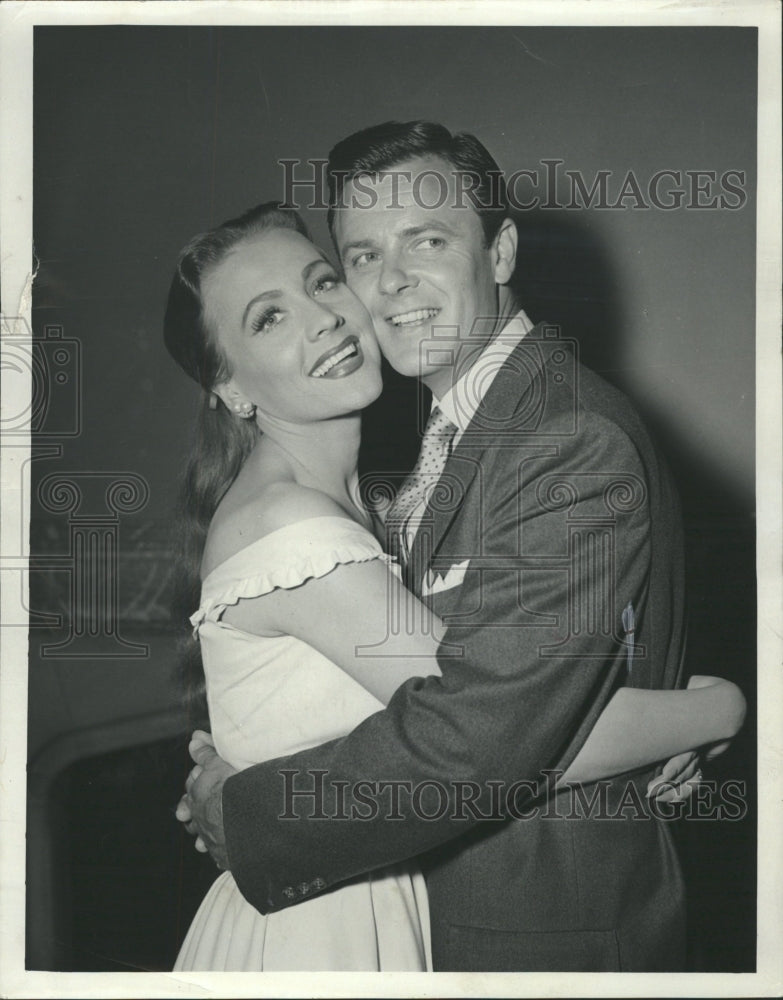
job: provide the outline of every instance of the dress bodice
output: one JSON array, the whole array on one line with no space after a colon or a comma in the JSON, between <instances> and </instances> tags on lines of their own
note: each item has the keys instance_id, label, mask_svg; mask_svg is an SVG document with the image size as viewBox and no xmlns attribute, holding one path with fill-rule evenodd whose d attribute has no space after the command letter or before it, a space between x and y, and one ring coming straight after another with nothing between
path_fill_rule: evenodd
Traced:
<instances>
[{"instance_id":1,"label":"dress bodice","mask_svg":"<svg viewBox=\"0 0 783 1000\"><path fill-rule=\"evenodd\" d=\"M384 707L374 696L313 647L293 636L260 636L238 629L223 619L225 608L280 588L296 588L309 579L325 576L341 564L379 559L389 562L376 539L364 528L346 518L325 515L300 521L267 534L218 565L203 581L200 609L190 618L201 642L213 739L220 755L237 769L310 747L346 734L370 714Z\"/></svg>"}]
</instances>

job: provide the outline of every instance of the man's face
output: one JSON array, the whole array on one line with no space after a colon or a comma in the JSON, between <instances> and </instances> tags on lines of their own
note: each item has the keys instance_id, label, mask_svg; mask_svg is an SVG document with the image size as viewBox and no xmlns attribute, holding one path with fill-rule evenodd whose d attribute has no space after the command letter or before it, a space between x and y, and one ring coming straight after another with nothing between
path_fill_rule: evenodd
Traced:
<instances>
[{"instance_id":1,"label":"man's face","mask_svg":"<svg viewBox=\"0 0 783 1000\"><path fill-rule=\"evenodd\" d=\"M375 178L361 175L345 186L342 208L335 215L334 235L348 284L370 312L383 353L400 374L420 378L440 399L450 387L454 377L453 361L460 343L470 338L477 320L492 318L475 328L485 340L494 328L499 311L496 282L509 280L508 261L498 259L497 242L485 249L480 218L464 195L459 199L452 165L436 157L419 157L401 164Z\"/></svg>"}]
</instances>

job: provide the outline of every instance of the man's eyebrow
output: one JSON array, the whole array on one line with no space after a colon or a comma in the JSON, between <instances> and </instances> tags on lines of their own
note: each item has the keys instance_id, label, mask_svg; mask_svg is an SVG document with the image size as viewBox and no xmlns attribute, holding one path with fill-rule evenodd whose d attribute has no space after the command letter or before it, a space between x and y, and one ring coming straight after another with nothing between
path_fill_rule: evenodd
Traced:
<instances>
[{"instance_id":1,"label":"man's eyebrow","mask_svg":"<svg viewBox=\"0 0 783 1000\"><path fill-rule=\"evenodd\" d=\"M403 238L408 239L422 234L426 232L436 231L451 235L455 234L456 230L447 224L439 221L434 221L423 224L407 227L401 231L399 235ZM341 251L341 258L344 260L349 251L372 249L377 245L371 240L366 238L359 240L351 241L344 246Z\"/></svg>"},{"instance_id":2,"label":"man's eyebrow","mask_svg":"<svg viewBox=\"0 0 783 1000\"><path fill-rule=\"evenodd\" d=\"M374 247L375 243L368 239L362 239L349 242L341 249L340 253L341 259L344 260L348 252L359 249L370 249Z\"/></svg>"},{"instance_id":3,"label":"man's eyebrow","mask_svg":"<svg viewBox=\"0 0 783 1000\"><path fill-rule=\"evenodd\" d=\"M452 227L445 223L438 221L433 221L427 223L409 227L403 230L400 235L405 238L414 237L433 230L453 235L456 231Z\"/></svg>"}]
</instances>

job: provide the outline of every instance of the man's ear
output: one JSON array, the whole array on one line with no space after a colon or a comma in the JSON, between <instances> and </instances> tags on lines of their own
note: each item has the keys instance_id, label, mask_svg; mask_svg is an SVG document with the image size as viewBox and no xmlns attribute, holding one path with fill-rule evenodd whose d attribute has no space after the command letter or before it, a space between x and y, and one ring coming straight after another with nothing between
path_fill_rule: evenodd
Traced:
<instances>
[{"instance_id":1,"label":"man's ear","mask_svg":"<svg viewBox=\"0 0 783 1000\"><path fill-rule=\"evenodd\" d=\"M510 218L505 218L493 241L492 248L492 260L494 272L494 279L497 284L504 285L508 283L514 272L516 260L518 237L516 225Z\"/></svg>"}]
</instances>

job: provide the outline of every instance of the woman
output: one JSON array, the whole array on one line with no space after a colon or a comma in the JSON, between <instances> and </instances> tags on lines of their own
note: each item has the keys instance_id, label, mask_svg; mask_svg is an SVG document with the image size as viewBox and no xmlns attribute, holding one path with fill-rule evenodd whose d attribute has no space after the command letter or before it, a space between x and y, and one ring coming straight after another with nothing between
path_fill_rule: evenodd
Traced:
<instances>
[{"instance_id":1,"label":"woman","mask_svg":"<svg viewBox=\"0 0 783 1000\"><path fill-rule=\"evenodd\" d=\"M297 214L266 204L192 241L182 254L170 293L166 317L166 344L176 360L206 391L199 449L191 463L185 493L191 531L183 549L190 568L185 588L199 608L191 618L203 656L212 735L219 754L237 769L343 735L381 707L408 677L440 674L436 656L440 624L402 585L373 535L371 517L358 500L357 469L361 411L381 392L380 357L367 312L308 237ZM264 917L243 900L229 872L219 876L198 912L178 958L177 969L270 970L418 970L429 968L427 902L422 876L409 863L378 872ZM734 685L701 679L702 689L688 692L617 691L564 780L591 780L661 760L677 752L732 737L741 722L744 702ZM408 627L386 636L389 600L406 607ZM366 646L375 646L373 658L360 655Z\"/></svg>"}]
</instances>

